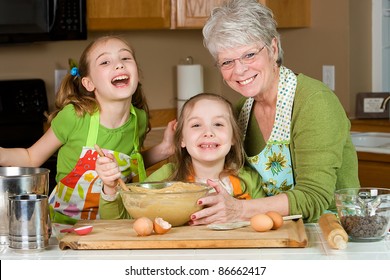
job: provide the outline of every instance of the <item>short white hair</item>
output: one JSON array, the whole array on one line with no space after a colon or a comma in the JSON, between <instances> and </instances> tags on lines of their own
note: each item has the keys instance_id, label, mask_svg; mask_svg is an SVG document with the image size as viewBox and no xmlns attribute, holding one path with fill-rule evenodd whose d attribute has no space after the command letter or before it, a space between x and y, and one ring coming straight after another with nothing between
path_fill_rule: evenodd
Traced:
<instances>
[{"instance_id":1,"label":"short white hair","mask_svg":"<svg viewBox=\"0 0 390 280\"><path fill-rule=\"evenodd\" d=\"M218 53L222 50L253 44L265 44L269 50L273 39L276 38L278 46L278 58L276 62L280 67L283 60L283 52L280 41L280 36L277 30L277 24L273 17L272 11L267 7L257 2L257 0L230 0L223 3L221 7L217 7L213 9L210 16L203 29L204 44L216 61Z\"/></svg>"}]
</instances>

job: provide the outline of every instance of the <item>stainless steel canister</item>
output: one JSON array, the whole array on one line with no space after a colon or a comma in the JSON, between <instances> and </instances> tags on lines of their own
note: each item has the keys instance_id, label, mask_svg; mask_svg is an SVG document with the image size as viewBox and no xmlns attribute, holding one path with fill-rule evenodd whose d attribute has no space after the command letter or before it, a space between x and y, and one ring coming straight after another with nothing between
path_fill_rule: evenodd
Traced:
<instances>
[{"instance_id":1,"label":"stainless steel canister","mask_svg":"<svg viewBox=\"0 0 390 280\"><path fill-rule=\"evenodd\" d=\"M49 169L43 168L17 167L0 167L0 244L8 244L9 224L9 218L7 214L9 202L9 196L23 194L37 194L48 195L49 189Z\"/></svg>"},{"instance_id":2,"label":"stainless steel canister","mask_svg":"<svg viewBox=\"0 0 390 280\"><path fill-rule=\"evenodd\" d=\"M30 194L23 194L21 195L9 196L9 247L16 249L43 249L48 246L51 230L51 226L49 214L48 195Z\"/></svg>"}]
</instances>

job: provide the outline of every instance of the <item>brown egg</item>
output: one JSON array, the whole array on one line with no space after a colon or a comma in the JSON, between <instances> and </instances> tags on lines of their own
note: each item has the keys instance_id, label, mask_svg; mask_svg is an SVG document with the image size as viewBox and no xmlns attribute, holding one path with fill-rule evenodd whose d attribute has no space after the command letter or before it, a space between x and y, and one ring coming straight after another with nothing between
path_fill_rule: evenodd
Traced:
<instances>
[{"instance_id":1,"label":"brown egg","mask_svg":"<svg viewBox=\"0 0 390 280\"><path fill-rule=\"evenodd\" d=\"M133 228L134 229L138 236L147 236L153 233L153 223L149 218L145 217L141 217L134 221Z\"/></svg>"},{"instance_id":2,"label":"brown egg","mask_svg":"<svg viewBox=\"0 0 390 280\"><path fill-rule=\"evenodd\" d=\"M257 214L251 218L250 223L251 227L256 231L261 232L269 231L273 226L273 220L268 215L264 214Z\"/></svg>"},{"instance_id":3,"label":"brown egg","mask_svg":"<svg viewBox=\"0 0 390 280\"><path fill-rule=\"evenodd\" d=\"M153 223L153 228L155 233L160 234L164 234L169 231L172 227L172 225L168 222L159 217L156 217Z\"/></svg>"},{"instance_id":4,"label":"brown egg","mask_svg":"<svg viewBox=\"0 0 390 280\"><path fill-rule=\"evenodd\" d=\"M283 217L282 215L275 211L269 211L265 213L273 220L273 225L272 229L275 230L279 228L283 225L284 222Z\"/></svg>"}]
</instances>

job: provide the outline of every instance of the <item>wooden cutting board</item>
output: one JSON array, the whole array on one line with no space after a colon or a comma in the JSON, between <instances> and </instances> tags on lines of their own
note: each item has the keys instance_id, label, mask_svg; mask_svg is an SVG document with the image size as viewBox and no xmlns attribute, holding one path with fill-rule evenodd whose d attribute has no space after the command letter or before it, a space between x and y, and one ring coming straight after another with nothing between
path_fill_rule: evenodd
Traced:
<instances>
[{"instance_id":1,"label":"wooden cutting board","mask_svg":"<svg viewBox=\"0 0 390 280\"><path fill-rule=\"evenodd\" d=\"M93 249L99 250L116 249L179 249L202 248L249 248L272 247L306 247L308 243L306 234L302 220L297 221L285 221L283 226L277 230L273 230L266 232L256 232L250 226L242 228L226 231L217 231L209 229L205 226L189 226L175 227L165 234L161 235L153 234L149 236L142 237L138 236L132 228L133 220L102 220L80 221L75 226L93 225L93 231L86 235L80 236L75 233L68 233L58 240L60 249L88 250Z\"/></svg>"}]
</instances>

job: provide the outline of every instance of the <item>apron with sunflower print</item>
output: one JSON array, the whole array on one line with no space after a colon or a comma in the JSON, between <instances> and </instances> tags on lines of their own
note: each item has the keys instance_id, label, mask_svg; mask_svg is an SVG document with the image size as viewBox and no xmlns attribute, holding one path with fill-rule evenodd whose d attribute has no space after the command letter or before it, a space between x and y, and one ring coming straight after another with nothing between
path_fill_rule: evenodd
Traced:
<instances>
[{"instance_id":1,"label":"apron with sunflower print","mask_svg":"<svg viewBox=\"0 0 390 280\"><path fill-rule=\"evenodd\" d=\"M290 151L290 129L292 110L297 81L296 75L290 70L281 65L280 70L280 78L278 86L277 104L276 108L275 121L270 137L267 142L265 147L258 155L252 156L246 156L248 163L262 176L263 180L262 187L267 195L271 196L294 188L294 181ZM243 132L243 139L245 139L247 129L254 98L248 98L241 110L239 117L239 124Z\"/></svg>"},{"instance_id":2,"label":"apron with sunflower print","mask_svg":"<svg viewBox=\"0 0 390 280\"><path fill-rule=\"evenodd\" d=\"M82 149L80 157L73 170L59 182L53 191L50 197L50 212L52 221L60 223L73 224L80 220L99 219L98 209L101 190L103 183L99 178L95 170L96 162L98 155L97 151L93 148L97 141L100 122L100 116L97 111L91 118L86 145ZM143 162L142 156L139 152L139 143L137 115L132 105L131 110L132 125L134 125L134 150L130 156L126 154L115 151L104 151L107 153L112 153L118 163L120 169L124 178L132 178L138 174L141 181L146 178L146 174Z\"/></svg>"}]
</instances>

